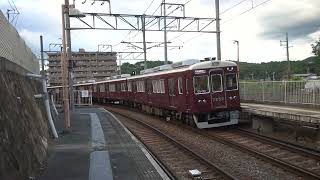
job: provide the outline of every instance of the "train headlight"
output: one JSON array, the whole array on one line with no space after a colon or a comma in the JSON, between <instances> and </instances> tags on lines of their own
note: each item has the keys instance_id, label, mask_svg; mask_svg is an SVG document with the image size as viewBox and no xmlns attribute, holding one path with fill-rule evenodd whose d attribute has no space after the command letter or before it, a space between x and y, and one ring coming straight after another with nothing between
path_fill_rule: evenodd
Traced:
<instances>
[{"instance_id":1,"label":"train headlight","mask_svg":"<svg viewBox=\"0 0 320 180\"><path fill-rule=\"evenodd\" d=\"M207 102L204 98L203 100L200 99L196 102L200 103L203 102L201 103L206 103Z\"/></svg>"}]
</instances>

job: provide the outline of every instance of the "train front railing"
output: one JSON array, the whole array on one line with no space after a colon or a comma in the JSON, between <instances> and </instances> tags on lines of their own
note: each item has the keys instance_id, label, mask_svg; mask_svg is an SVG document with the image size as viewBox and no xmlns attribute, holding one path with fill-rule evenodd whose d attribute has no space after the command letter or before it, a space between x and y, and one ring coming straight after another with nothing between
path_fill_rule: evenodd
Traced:
<instances>
[{"instance_id":1,"label":"train front railing","mask_svg":"<svg viewBox=\"0 0 320 180\"><path fill-rule=\"evenodd\" d=\"M298 104L304 105L302 104L315 105L320 105L320 80L310 80L306 81L270 81L248 82L240 82L240 97L242 101L247 101L260 103L269 102L285 104Z\"/></svg>"}]
</instances>

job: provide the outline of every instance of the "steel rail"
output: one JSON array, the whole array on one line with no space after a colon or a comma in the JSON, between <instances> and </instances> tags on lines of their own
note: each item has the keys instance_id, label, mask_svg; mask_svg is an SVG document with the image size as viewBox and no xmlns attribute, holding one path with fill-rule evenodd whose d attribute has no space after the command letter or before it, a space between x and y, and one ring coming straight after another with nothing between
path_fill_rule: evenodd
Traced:
<instances>
[{"instance_id":1,"label":"steel rail","mask_svg":"<svg viewBox=\"0 0 320 180\"><path fill-rule=\"evenodd\" d=\"M204 133L203 131L196 130L206 137L211 138L217 141L230 146L238 149L243 152L250 153L257 156L259 158L261 158L270 162L276 165L281 168L284 168L291 171L292 172L300 175L304 177L307 177L311 179L320 179L320 175L306 169L300 167L291 163L289 163L285 161L278 158L273 157L267 154L254 149L249 147L225 138L218 135L209 134L208 131Z\"/></svg>"},{"instance_id":2,"label":"steel rail","mask_svg":"<svg viewBox=\"0 0 320 180\"><path fill-rule=\"evenodd\" d=\"M194 157L208 165L218 172L222 175L229 179L232 179L234 180L239 179L226 172L208 160L204 157L198 154L183 144L179 142L173 138L162 132L158 129L144 122L131 117L121 113L110 110L108 110L116 114L118 114L130 120L137 122L142 125L150 129L160 135L174 144L181 149L189 153ZM135 136L139 138L139 136L136 136L136 133ZM142 142L144 142L140 140L142 139L138 139ZM146 143L145 146L147 146ZM153 152L152 154L154 154Z\"/></svg>"}]
</instances>

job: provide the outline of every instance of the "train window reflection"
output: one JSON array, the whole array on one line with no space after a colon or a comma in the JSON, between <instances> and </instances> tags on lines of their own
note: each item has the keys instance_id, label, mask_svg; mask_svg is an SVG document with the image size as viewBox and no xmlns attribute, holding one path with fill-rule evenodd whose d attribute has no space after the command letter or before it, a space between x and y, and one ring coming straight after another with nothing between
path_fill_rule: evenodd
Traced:
<instances>
[{"instance_id":1,"label":"train window reflection","mask_svg":"<svg viewBox=\"0 0 320 180\"><path fill-rule=\"evenodd\" d=\"M215 75L212 75L211 78L211 84L212 92L221 92L223 90L222 85L222 79L221 75L217 75L219 74Z\"/></svg>"},{"instance_id":2,"label":"train window reflection","mask_svg":"<svg viewBox=\"0 0 320 180\"><path fill-rule=\"evenodd\" d=\"M237 75L235 74L227 74L226 77L226 89L229 90L234 90L238 89L237 79Z\"/></svg>"},{"instance_id":3,"label":"train window reflection","mask_svg":"<svg viewBox=\"0 0 320 180\"><path fill-rule=\"evenodd\" d=\"M208 76L206 75L204 76L195 76L194 79L194 90L195 94L200 94L209 93L209 83Z\"/></svg>"}]
</instances>

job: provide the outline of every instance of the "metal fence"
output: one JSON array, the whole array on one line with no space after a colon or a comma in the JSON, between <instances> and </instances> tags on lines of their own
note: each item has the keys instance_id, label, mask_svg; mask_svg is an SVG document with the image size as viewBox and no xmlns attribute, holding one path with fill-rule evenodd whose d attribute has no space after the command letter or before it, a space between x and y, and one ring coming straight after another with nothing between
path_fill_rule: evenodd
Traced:
<instances>
[{"instance_id":1,"label":"metal fence","mask_svg":"<svg viewBox=\"0 0 320 180\"><path fill-rule=\"evenodd\" d=\"M11 25L6 18L4 14L3 14L0 9L0 57L2 57L10 61L15 63L29 71L36 74L39 74L39 62L35 55L32 53L31 49L27 46L25 42L20 36L14 26Z\"/></svg>"},{"instance_id":2,"label":"metal fence","mask_svg":"<svg viewBox=\"0 0 320 180\"><path fill-rule=\"evenodd\" d=\"M303 104L316 105L320 105L320 80L314 80L312 81L271 81L249 82L240 82L240 96L241 100L247 101L264 102L272 102L288 104Z\"/></svg>"},{"instance_id":3,"label":"metal fence","mask_svg":"<svg viewBox=\"0 0 320 180\"><path fill-rule=\"evenodd\" d=\"M74 104L77 106L91 106L92 104L92 91L88 90L75 90L74 93ZM57 107L61 107L63 104L63 94L62 89L55 89L55 90L50 93L50 94L53 99L52 99L54 103Z\"/></svg>"}]
</instances>

